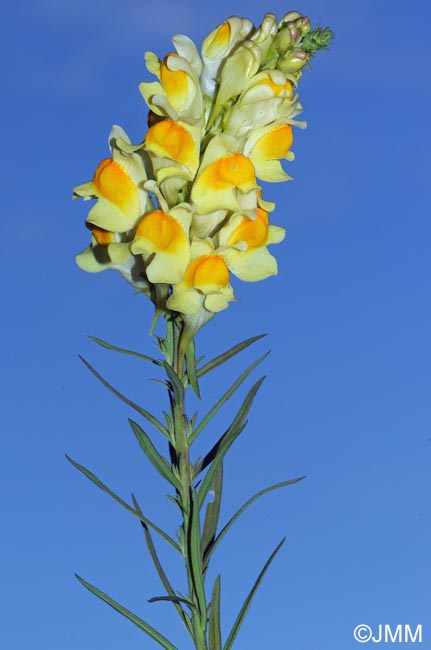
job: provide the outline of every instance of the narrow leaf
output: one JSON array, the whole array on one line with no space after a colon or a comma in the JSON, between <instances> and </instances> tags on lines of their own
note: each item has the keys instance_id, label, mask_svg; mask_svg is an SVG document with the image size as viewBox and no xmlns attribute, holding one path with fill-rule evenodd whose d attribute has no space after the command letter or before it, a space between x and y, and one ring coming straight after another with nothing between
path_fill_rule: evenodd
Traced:
<instances>
[{"instance_id":1,"label":"narrow leaf","mask_svg":"<svg viewBox=\"0 0 431 650\"><path fill-rule=\"evenodd\" d=\"M176 596L173 588L161 564L148 526L142 521L141 521L144 532L146 543L157 572L162 583L165 588L186 628L192 637L193 639L193 628L190 618L181 606L181 604L175 600ZM137 512L142 516L142 511L134 495L132 493L132 499Z\"/></svg>"},{"instance_id":2,"label":"narrow leaf","mask_svg":"<svg viewBox=\"0 0 431 650\"><path fill-rule=\"evenodd\" d=\"M159 596L157 597L153 597L149 599L148 600L149 603L164 601L176 603L176 604L183 603L190 607L192 609L196 609L196 605L194 603L187 599L181 597L175 596Z\"/></svg>"},{"instance_id":3,"label":"narrow leaf","mask_svg":"<svg viewBox=\"0 0 431 650\"><path fill-rule=\"evenodd\" d=\"M87 368L102 384L122 401L135 410L157 428L163 435L169 439L169 432L161 422L152 414L140 406L123 395L101 376L90 363L85 360L80 354L79 357Z\"/></svg>"},{"instance_id":4,"label":"narrow leaf","mask_svg":"<svg viewBox=\"0 0 431 650\"><path fill-rule=\"evenodd\" d=\"M197 600L201 622L206 626L207 616L206 599L204 587L202 564L201 543L200 526L199 509L196 502L196 493L190 504L191 514L191 521L189 529L189 540L188 538L190 565L194 590Z\"/></svg>"},{"instance_id":5,"label":"narrow leaf","mask_svg":"<svg viewBox=\"0 0 431 650\"><path fill-rule=\"evenodd\" d=\"M212 593L209 616L209 650L222 650L221 628L220 621L220 575L218 575L215 581Z\"/></svg>"},{"instance_id":6,"label":"narrow leaf","mask_svg":"<svg viewBox=\"0 0 431 650\"><path fill-rule=\"evenodd\" d=\"M161 366L162 362L149 356L133 351L123 348L115 346L101 339L91 336L87 337L99 345L107 349L138 358L149 362L156 365Z\"/></svg>"},{"instance_id":7,"label":"narrow leaf","mask_svg":"<svg viewBox=\"0 0 431 650\"><path fill-rule=\"evenodd\" d=\"M221 503L223 476L223 463L221 462L218 467L209 490L214 494L213 500L208 503L205 517L201 544L203 557L204 557L209 546L214 542L217 530Z\"/></svg>"},{"instance_id":8,"label":"narrow leaf","mask_svg":"<svg viewBox=\"0 0 431 650\"><path fill-rule=\"evenodd\" d=\"M200 399L200 393L197 375L195 355L195 349L194 340L192 339L187 349L185 357L186 361L187 376L190 384L197 397Z\"/></svg>"},{"instance_id":9,"label":"narrow leaf","mask_svg":"<svg viewBox=\"0 0 431 650\"><path fill-rule=\"evenodd\" d=\"M265 378L266 377L261 377L252 387L247 394L236 416L228 429L201 461L197 467L195 472L195 476L205 469L215 458L222 443L240 427L241 427L250 409L254 399L259 389Z\"/></svg>"},{"instance_id":10,"label":"narrow leaf","mask_svg":"<svg viewBox=\"0 0 431 650\"><path fill-rule=\"evenodd\" d=\"M207 425L218 411L229 399L236 391L250 374L269 354L268 352L251 364L239 377L234 383L223 395L197 426L190 437L189 444L196 438Z\"/></svg>"},{"instance_id":11,"label":"narrow leaf","mask_svg":"<svg viewBox=\"0 0 431 650\"><path fill-rule=\"evenodd\" d=\"M235 428L230 427L220 440L220 443L213 461L207 472L197 493L197 502L200 510L201 509L216 473L227 452L233 443L243 430L248 422L246 420L242 425Z\"/></svg>"},{"instance_id":12,"label":"narrow leaf","mask_svg":"<svg viewBox=\"0 0 431 650\"><path fill-rule=\"evenodd\" d=\"M266 334L262 334L245 340L242 342L236 345L224 353L218 356L201 367L197 372L198 379L225 362L230 359L253 343L266 336Z\"/></svg>"},{"instance_id":13,"label":"narrow leaf","mask_svg":"<svg viewBox=\"0 0 431 650\"><path fill-rule=\"evenodd\" d=\"M169 381L171 385L175 400L176 404L180 405L184 403L184 385L182 381L171 365L164 361L163 365L166 371Z\"/></svg>"},{"instance_id":14,"label":"narrow leaf","mask_svg":"<svg viewBox=\"0 0 431 650\"><path fill-rule=\"evenodd\" d=\"M156 641L166 650L176 650L176 647L165 637L158 631L131 611L127 609L96 587L92 585L76 574L75 574L80 583L87 589L133 623L139 628L147 633L152 638Z\"/></svg>"},{"instance_id":15,"label":"narrow leaf","mask_svg":"<svg viewBox=\"0 0 431 650\"><path fill-rule=\"evenodd\" d=\"M130 419L129 418L129 423L138 441L141 448L144 452L151 463L160 474L165 479L178 490L181 490L181 485L176 476L173 474L172 469L168 462L156 449L149 437L137 423Z\"/></svg>"},{"instance_id":16,"label":"narrow leaf","mask_svg":"<svg viewBox=\"0 0 431 650\"><path fill-rule=\"evenodd\" d=\"M240 516L251 504L262 496L271 491L297 483L305 478L305 476L289 480L272 485L260 491L253 496L242 505L230 519L217 536L212 544L204 552L205 567L207 566L211 556L222 539L231 527Z\"/></svg>"},{"instance_id":17,"label":"narrow leaf","mask_svg":"<svg viewBox=\"0 0 431 650\"><path fill-rule=\"evenodd\" d=\"M256 592L265 574L276 555L284 543L286 538L283 538L274 550L265 564L257 579L247 597L237 617L224 647L224 650L230 650L235 639L247 613Z\"/></svg>"},{"instance_id":18,"label":"narrow leaf","mask_svg":"<svg viewBox=\"0 0 431 650\"><path fill-rule=\"evenodd\" d=\"M182 555L181 547L166 533L150 520L142 515L142 513L138 512L125 501L115 493L94 474L83 466L81 465L66 454L66 457L69 462L82 473L92 482L103 491L113 498L117 502L121 505L129 512L136 516L142 523L147 525L160 535L164 539L168 542Z\"/></svg>"}]
</instances>

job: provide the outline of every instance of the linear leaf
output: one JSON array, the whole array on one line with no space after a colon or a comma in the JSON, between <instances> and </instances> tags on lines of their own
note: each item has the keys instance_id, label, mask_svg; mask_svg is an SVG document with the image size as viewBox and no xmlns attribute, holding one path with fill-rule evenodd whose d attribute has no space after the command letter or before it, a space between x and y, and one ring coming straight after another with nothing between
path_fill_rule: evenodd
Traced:
<instances>
[{"instance_id":1,"label":"linear leaf","mask_svg":"<svg viewBox=\"0 0 431 650\"><path fill-rule=\"evenodd\" d=\"M240 425L239 425L234 428L230 427L220 440L220 444L218 447L217 452L204 478L197 494L197 502L200 510L201 509L216 473L227 452L233 443L243 430L247 423L247 421Z\"/></svg>"},{"instance_id":2,"label":"linear leaf","mask_svg":"<svg viewBox=\"0 0 431 650\"><path fill-rule=\"evenodd\" d=\"M148 411L126 397L116 389L100 375L91 364L84 359L80 354L79 357L87 368L102 384L122 401L135 410L157 428L163 435L169 439L169 433L165 426L153 415Z\"/></svg>"},{"instance_id":3,"label":"linear leaf","mask_svg":"<svg viewBox=\"0 0 431 650\"><path fill-rule=\"evenodd\" d=\"M161 366L162 362L149 356L133 351L123 348L115 346L103 340L93 336L86 337L92 340L92 341L105 348L114 351L127 355L135 357L149 362L156 365Z\"/></svg>"},{"instance_id":4,"label":"linear leaf","mask_svg":"<svg viewBox=\"0 0 431 650\"><path fill-rule=\"evenodd\" d=\"M129 512L136 516L143 523L150 527L169 543L182 555L181 547L166 533L150 520L138 512L125 501L115 493L94 474L89 470L74 460L66 454L66 457L69 462L82 473L92 482L103 491L113 498L117 502L121 505Z\"/></svg>"},{"instance_id":5,"label":"linear leaf","mask_svg":"<svg viewBox=\"0 0 431 650\"><path fill-rule=\"evenodd\" d=\"M284 543L286 538L283 538L274 550L265 564L257 579L243 604L230 633L224 646L224 650L230 650L235 639L247 613L256 592L265 574L276 555Z\"/></svg>"},{"instance_id":6,"label":"linear leaf","mask_svg":"<svg viewBox=\"0 0 431 650\"><path fill-rule=\"evenodd\" d=\"M198 368L197 375L199 379L201 377L225 362L246 348L250 345L262 338L266 336L266 334L262 334L245 340L231 348L227 352L223 353L207 363L199 369Z\"/></svg>"},{"instance_id":7,"label":"linear leaf","mask_svg":"<svg viewBox=\"0 0 431 650\"><path fill-rule=\"evenodd\" d=\"M171 467L168 462L156 449L149 437L137 423L130 419L129 418L129 423L138 441L141 448L144 452L151 463L160 474L165 479L178 490L182 489L179 481L172 471Z\"/></svg>"},{"instance_id":8,"label":"linear leaf","mask_svg":"<svg viewBox=\"0 0 431 650\"><path fill-rule=\"evenodd\" d=\"M194 392L199 399L200 397L200 393L197 375L195 355L195 349L194 340L192 339L187 349L185 357L186 361L187 376L190 384Z\"/></svg>"},{"instance_id":9,"label":"linear leaf","mask_svg":"<svg viewBox=\"0 0 431 650\"><path fill-rule=\"evenodd\" d=\"M196 438L207 425L218 411L229 399L236 391L250 374L269 354L268 352L258 359L249 366L223 395L197 426L190 437L189 444Z\"/></svg>"},{"instance_id":10,"label":"linear leaf","mask_svg":"<svg viewBox=\"0 0 431 650\"><path fill-rule=\"evenodd\" d=\"M193 639L193 629L191 621L189 617L178 602L175 601L176 596L173 588L161 564L148 526L142 521L141 521L145 536L146 544L160 579L168 594L170 596L175 607L187 630L188 630ZM132 499L137 512L142 516L142 511L134 495L132 493Z\"/></svg>"},{"instance_id":11,"label":"linear leaf","mask_svg":"<svg viewBox=\"0 0 431 650\"><path fill-rule=\"evenodd\" d=\"M176 404L180 405L184 404L184 385L182 381L171 365L164 361L163 365L166 371L169 381L171 385L175 400Z\"/></svg>"},{"instance_id":12,"label":"linear leaf","mask_svg":"<svg viewBox=\"0 0 431 650\"><path fill-rule=\"evenodd\" d=\"M152 638L156 641L166 650L176 650L176 648L170 641L154 628L135 614L124 607L105 593L76 574L75 574L80 583L87 589L133 623L139 628L147 633Z\"/></svg>"},{"instance_id":13,"label":"linear leaf","mask_svg":"<svg viewBox=\"0 0 431 650\"><path fill-rule=\"evenodd\" d=\"M229 428L211 449L197 466L195 472L195 476L205 469L214 459L218 452L220 446L230 435L242 425L250 409L257 392L266 377L261 377L252 387L247 394L241 406Z\"/></svg>"},{"instance_id":14,"label":"linear leaf","mask_svg":"<svg viewBox=\"0 0 431 650\"><path fill-rule=\"evenodd\" d=\"M212 593L209 616L209 650L222 650L221 628L220 619L220 582L221 578L219 574L215 581Z\"/></svg>"},{"instance_id":15,"label":"linear leaf","mask_svg":"<svg viewBox=\"0 0 431 650\"><path fill-rule=\"evenodd\" d=\"M211 556L222 539L231 527L240 516L251 504L262 496L271 491L297 483L304 479L305 477L301 477L281 482L270 486L258 492L244 503L230 519L217 536L212 544L206 550L204 557L206 567Z\"/></svg>"},{"instance_id":16,"label":"linear leaf","mask_svg":"<svg viewBox=\"0 0 431 650\"><path fill-rule=\"evenodd\" d=\"M207 616L206 597L205 593L202 568L201 540L200 529L199 509L196 505L196 493L190 504L190 514L191 520L189 528L189 554L191 565L191 570L193 585L197 600L201 622L206 626Z\"/></svg>"},{"instance_id":17,"label":"linear leaf","mask_svg":"<svg viewBox=\"0 0 431 650\"><path fill-rule=\"evenodd\" d=\"M196 605L188 599L177 596L159 596L157 597L153 597L149 599L148 600L149 603L164 601L176 603L176 604L183 603L190 607L192 609L196 609Z\"/></svg>"},{"instance_id":18,"label":"linear leaf","mask_svg":"<svg viewBox=\"0 0 431 650\"><path fill-rule=\"evenodd\" d=\"M203 558L209 546L214 542L217 530L221 503L223 476L223 463L221 462L218 467L211 484L210 489L214 494L213 500L208 503L204 523L201 546L203 555Z\"/></svg>"}]
</instances>

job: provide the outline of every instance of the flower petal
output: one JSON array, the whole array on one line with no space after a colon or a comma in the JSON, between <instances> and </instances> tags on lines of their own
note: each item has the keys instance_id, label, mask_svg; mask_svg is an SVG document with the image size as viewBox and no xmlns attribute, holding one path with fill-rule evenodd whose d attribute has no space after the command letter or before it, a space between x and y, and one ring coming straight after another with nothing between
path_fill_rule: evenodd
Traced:
<instances>
[{"instance_id":1,"label":"flower petal","mask_svg":"<svg viewBox=\"0 0 431 650\"><path fill-rule=\"evenodd\" d=\"M131 249L134 254L142 254L146 260L153 257L147 267L147 275L149 280L154 283L176 283L181 281L190 258L190 250L188 238L184 228L180 221L170 214L157 210L146 215L138 225Z\"/></svg>"},{"instance_id":2,"label":"flower petal","mask_svg":"<svg viewBox=\"0 0 431 650\"><path fill-rule=\"evenodd\" d=\"M253 191L257 191L259 187L256 183L256 178L254 166L248 158L240 153L234 153L222 157L207 166L198 176L193 186L191 195L192 201L196 204L198 214L203 214L222 209L233 210L235 211L247 206L241 200L241 195L245 195ZM257 196L253 196L252 205L246 207L253 207L257 200Z\"/></svg>"}]
</instances>

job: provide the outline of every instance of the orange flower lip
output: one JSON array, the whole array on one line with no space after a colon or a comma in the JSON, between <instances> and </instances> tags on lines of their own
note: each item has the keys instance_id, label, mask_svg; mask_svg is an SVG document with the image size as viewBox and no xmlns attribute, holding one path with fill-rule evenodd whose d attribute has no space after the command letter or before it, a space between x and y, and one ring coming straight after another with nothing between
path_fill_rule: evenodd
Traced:
<instances>
[{"instance_id":1,"label":"orange flower lip","mask_svg":"<svg viewBox=\"0 0 431 650\"><path fill-rule=\"evenodd\" d=\"M252 156L261 156L265 159L277 159L285 157L291 146L293 141L293 136L292 127L288 124L284 124L273 129L260 138L257 142L252 151Z\"/></svg>"},{"instance_id":2,"label":"orange flower lip","mask_svg":"<svg viewBox=\"0 0 431 650\"><path fill-rule=\"evenodd\" d=\"M136 239L143 238L148 240L154 244L160 251L172 251L187 242L186 235L178 222L171 216L159 210L146 214L139 224L136 233Z\"/></svg>"},{"instance_id":3,"label":"orange flower lip","mask_svg":"<svg viewBox=\"0 0 431 650\"><path fill-rule=\"evenodd\" d=\"M262 79L255 85L266 85L270 87L274 92L275 96L280 95L285 90L289 99L292 97L293 93L292 85L288 80L283 84L276 84L270 77L267 79Z\"/></svg>"},{"instance_id":4,"label":"orange flower lip","mask_svg":"<svg viewBox=\"0 0 431 650\"><path fill-rule=\"evenodd\" d=\"M256 183L254 167L250 160L240 153L236 153L232 155L223 157L214 163L210 165L202 172L201 179L202 184L207 184L212 190L223 189L230 186L241 187Z\"/></svg>"},{"instance_id":5,"label":"orange flower lip","mask_svg":"<svg viewBox=\"0 0 431 650\"><path fill-rule=\"evenodd\" d=\"M102 245L107 245L115 242L115 234L112 232L93 226L92 225L91 230L93 235L96 240L97 244Z\"/></svg>"},{"instance_id":6,"label":"orange flower lip","mask_svg":"<svg viewBox=\"0 0 431 650\"><path fill-rule=\"evenodd\" d=\"M204 255L195 259L189 266L186 271L185 278L185 283L190 287L204 290L209 286L226 287L229 282L229 271L223 258L217 255Z\"/></svg>"},{"instance_id":7,"label":"orange flower lip","mask_svg":"<svg viewBox=\"0 0 431 650\"><path fill-rule=\"evenodd\" d=\"M242 222L231 235L228 240L227 245L232 246L241 241L246 243L249 250L261 247L266 245L268 237L268 213L259 207L257 211L257 216L255 220L245 217L244 217Z\"/></svg>"},{"instance_id":8,"label":"orange flower lip","mask_svg":"<svg viewBox=\"0 0 431 650\"><path fill-rule=\"evenodd\" d=\"M218 29L208 49L210 50L210 56L216 58L225 51L225 49L229 43L230 38L231 34L231 27L228 21L225 21Z\"/></svg>"},{"instance_id":9,"label":"orange flower lip","mask_svg":"<svg viewBox=\"0 0 431 650\"><path fill-rule=\"evenodd\" d=\"M145 141L148 150L152 151L157 155L170 158L172 160L184 165L194 172L199 164L199 158L195 143L192 136L187 130L170 119L165 119L152 126L147 133Z\"/></svg>"},{"instance_id":10,"label":"orange flower lip","mask_svg":"<svg viewBox=\"0 0 431 650\"><path fill-rule=\"evenodd\" d=\"M168 59L173 56L178 57L178 53L172 52L166 55L160 67L160 80L168 98L175 110L181 110L186 102L188 94L188 82L186 73L181 70L170 70L168 66Z\"/></svg>"},{"instance_id":11,"label":"orange flower lip","mask_svg":"<svg viewBox=\"0 0 431 650\"><path fill-rule=\"evenodd\" d=\"M116 205L125 212L132 212L139 211L139 204L140 206L138 191L135 184L128 174L120 164L111 158L108 158L101 161L95 172L93 180L95 186L101 195Z\"/></svg>"}]
</instances>

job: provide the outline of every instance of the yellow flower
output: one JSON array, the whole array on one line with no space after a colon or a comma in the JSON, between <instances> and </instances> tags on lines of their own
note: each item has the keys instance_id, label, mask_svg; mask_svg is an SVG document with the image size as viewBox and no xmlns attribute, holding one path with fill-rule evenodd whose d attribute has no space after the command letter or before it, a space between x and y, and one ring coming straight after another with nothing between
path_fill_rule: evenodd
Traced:
<instances>
[{"instance_id":1,"label":"yellow flower","mask_svg":"<svg viewBox=\"0 0 431 650\"><path fill-rule=\"evenodd\" d=\"M224 209L236 211L255 208L257 204L257 193L260 188L257 184L254 166L246 156L235 150L235 139L227 136L220 135L214 137L208 146L203 158L200 170L194 183L191 194L192 201L196 206L197 214L204 214Z\"/></svg>"},{"instance_id":2,"label":"yellow flower","mask_svg":"<svg viewBox=\"0 0 431 650\"><path fill-rule=\"evenodd\" d=\"M246 143L244 149L244 154L250 158L255 168L257 177L265 181L273 182L277 182L292 179L283 169L279 160L281 157L291 160L295 157L290 150L293 140L292 125L283 123L281 124L275 124L253 130Z\"/></svg>"},{"instance_id":3,"label":"yellow flower","mask_svg":"<svg viewBox=\"0 0 431 650\"><path fill-rule=\"evenodd\" d=\"M203 70L200 78L201 86L204 91L208 96L212 96L216 87L216 80L219 75L219 69L222 63L236 45L245 39L253 29L253 23L247 19L233 16L229 18L210 33L205 39L202 45Z\"/></svg>"},{"instance_id":4,"label":"yellow flower","mask_svg":"<svg viewBox=\"0 0 431 650\"><path fill-rule=\"evenodd\" d=\"M269 70L256 74L247 84L237 101L225 114L223 118L224 132L240 137L247 134L254 129L267 125L278 120L295 117L301 110L298 100L298 94L294 98L292 84L286 75L277 70Z\"/></svg>"},{"instance_id":5,"label":"yellow flower","mask_svg":"<svg viewBox=\"0 0 431 650\"><path fill-rule=\"evenodd\" d=\"M114 126L111 131L110 142L112 157L102 160L97 168L92 181L78 186L74 188L74 198L81 197L85 199L98 198L97 202L87 215L87 223L94 225L102 229L118 233L125 232L133 228L141 216L151 205L148 194L142 187L146 179L146 174L143 160L140 154L124 150L120 145L119 141L124 140L127 145L131 143L124 131L119 126Z\"/></svg>"},{"instance_id":6,"label":"yellow flower","mask_svg":"<svg viewBox=\"0 0 431 650\"><path fill-rule=\"evenodd\" d=\"M262 59L265 60L268 52L277 34L278 30L276 16L271 13L265 14L265 15L261 25L252 35L249 39L258 45L261 51Z\"/></svg>"},{"instance_id":7,"label":"yellow flower","mask_svg":"<svg viewBox=\"0 0 431 650\"><path fill-rule=\"evenodd\" d=\"M149 285L146 279L145 268L142 260L133 256L130 251L130 247L128 242L123 240L124 236L95 227L91 227L92 235L92 244L76 256L76 261L79 267L83 270L92 273L98 273L105 270L111 269L119 271L124 278L133 286L148 295L150 295Z\"/></svg>"},{"instance_id":8,"label":"yellow flower","mask_svg":"<svg viewBox=\"0 0 431 650\"><path fill-rule=\"evenodd\" d=\"M141 255L148 264L146 271L149 281L153 283L174 283L179 282L183 279L185 270L190 259L190 251L188 233L191 220L190 206L183 204L171 209L168 214L159 210L153 211L144 216L137 228L134 240L131 246L132 254Z\"/></svg>"},{"instance_id":9,"label":"yellow flower","mask_svg":"<svg viewBox=\"0 0 431 650\"><path fill-rule=\"evenodd\" d=\"M214 313L227 308L230 301L234 300L234 293L229 281L229 271L225 261L222 256L216 253L210 241L199 241L191 243L192 260L186 269L183 282L175 285L172 294L166 304L168 309L186 314L196 314L204 310Z\"/></svg>"},{"instance_id":10,"label":"yellow flower","mask_svg":"<svg viewBox=\"0 0 431 650\"><path fill-rule=\"evenodd\" d=\"M262 54L260 48L250 40L245 40L240 44L228 58L226 58L220 72L220 82L215 101L207 124L211 124L219 112L231 98L238 96L242 91L249 80L257 73L262 62Z\"/></svg>"},{"instance_id":11,"label":"yellow flower","mask_svg":"<svg viewBox=\"0 0 431 650\"><path fill-rule=\"evenodd\" d=\"M186 169L185 177L189 179L193 178L199 165L199 141L196 142L192 133L184 126L169 119L164 119L153 126L148 130L145 141L145 149L152 154L153 167L157 174L157 179L159 182L172 173L178 174L180 170L174 167L172 172L165 170L172 170L172 162L177 163ZM156 160L160 158L163 160Z\"/></svg>"},{"instance_id":12,"label":"yellow flower","mask_svg":"<svg viewBox=\"0 0 431 650\"><path fill-rule=\"evenodd\" d=\"M276 259L268 252L267 245L281 242L285 236L284 228L268 225L268 212L258 207L256 219L251 219L240 214L233 215L226 226L221 229L219 235L219 242L221 249L226 248L223 255L229 268L239 279L251 282L264 279L278 272Z\"/></svg>"},{"instance_id":13,"label":"yellow flower","mask_svg":"<svg viewBox=\"0 0 431 650\"><path fill-rule=\"evenodd\" d=\"M157 62L157 57L147 52L147 68L159 77L160 82L141 83L139 87L144 98L151 110L158 115L168 117L175 121L180 120L192 125L202 124L203 118L203 102L202 93L199 81L199 71L202 65L195 48L196 53L193 58L191 40L181 36L173 38L179 51L190 56L190 61L179 53L171 52L166 55L162 62Z\"/></svg>"}]
</instances>

